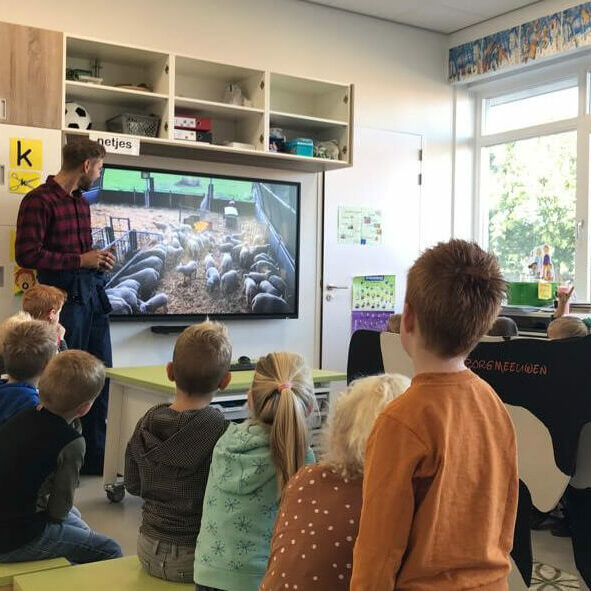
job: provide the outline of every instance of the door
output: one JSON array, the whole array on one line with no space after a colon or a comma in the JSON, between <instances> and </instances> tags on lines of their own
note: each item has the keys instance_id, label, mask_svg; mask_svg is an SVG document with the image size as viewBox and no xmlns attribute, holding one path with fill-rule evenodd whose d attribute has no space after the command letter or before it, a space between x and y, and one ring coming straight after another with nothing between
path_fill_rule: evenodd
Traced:
<instances>
[{"instance_id":1,"label":"door","mask_svg":"<svg viewBox=\"0 0 591 591\"><path fill-rule=\"evenodd\" d=\"M354 130L354 162L352 167L325 173L324 195L324 227L322 301L321 368L346 371L348 346L351 332L351 288L353 276L395 274L396 278L396 312L401 311L406 284L406 272L419 253L420 235L420 153L422 142L421 136L376 129L363 128ZM339 244L337 231L340 206L370 207L382 212L382 242L376 246Z\"/></svg>"},{"instance_id":2,"label":"door","mask_svg":"<svg viewBox=\"0 0 591 591\"><path fill-rule=\"evenodd\" d=\"M15 297L13 289L14 265L12 244L20 202L28 190L40 182L44 182L47 175L56 173L60 169L62 140L60 131L28 127L5 125L0 125L0 318L4 318L20 309L20 297ZM11 165L11 138L13 147Z\"/></svg>"},{"instance_id":3,"label":"door","mask_svg":"<svg viewBox=\"0 0 591 591\"><path fill-rule=\"evenodd\" d=\"M61 129L62 113L63 63L63 34L58 32L0 22L0 123L57 129Z\"/></svg>"}]
</instances>

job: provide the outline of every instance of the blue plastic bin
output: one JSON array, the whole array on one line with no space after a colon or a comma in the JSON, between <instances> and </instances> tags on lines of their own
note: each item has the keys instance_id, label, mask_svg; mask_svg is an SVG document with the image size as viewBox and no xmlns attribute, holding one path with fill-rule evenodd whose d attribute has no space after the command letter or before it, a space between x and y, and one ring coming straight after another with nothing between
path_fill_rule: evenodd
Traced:
<instances>
[{"instance_id":1,"label":"blue plastic bin","mask_svg":"<svg viewBox=\"0 0 591 591\"><path fill-rule=\"evenodd\" d=\"M314 145L312 139L302 138L297 138L291 141L285 143L285 147L286 151L292 154L303 156L312 157L313 155L313 149Z\"/></svg>"}]
</instances>

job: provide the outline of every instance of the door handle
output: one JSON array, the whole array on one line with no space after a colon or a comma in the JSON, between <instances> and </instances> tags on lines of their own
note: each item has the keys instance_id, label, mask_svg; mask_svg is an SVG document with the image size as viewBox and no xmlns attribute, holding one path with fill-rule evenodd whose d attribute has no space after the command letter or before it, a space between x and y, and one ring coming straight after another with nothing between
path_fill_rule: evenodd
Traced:
<instances>
[{"instance_id":1,"label":"door handle","mask_svg":"<svg viewBox=\"0 0 591 591\"><path fill-rule=\"evenodd\" d=\"M4 98L0 98L0 120L7 120L7 100Z\"/></svg>"},{"instance_id":2,"label":"door handle","mask_svg":"<svg viewBox=\"0 0 591 591\"><path fill-rule=\"evenodd\" d=\"M0 165L0 186L4 186L5 184L5 165Z\"/></svg>"},{"instance_id":3,"label":"door handle","mask_svg":"<svg viewBox=\"0 0 591 591\"><path fill-rule=\"evenodd\" d=\"M347 286L339 286L332 284L327 284L326 289L330 291L330 290L334 290L339 289L346 290L350 288Z\"/></svg>"}]
</instances>

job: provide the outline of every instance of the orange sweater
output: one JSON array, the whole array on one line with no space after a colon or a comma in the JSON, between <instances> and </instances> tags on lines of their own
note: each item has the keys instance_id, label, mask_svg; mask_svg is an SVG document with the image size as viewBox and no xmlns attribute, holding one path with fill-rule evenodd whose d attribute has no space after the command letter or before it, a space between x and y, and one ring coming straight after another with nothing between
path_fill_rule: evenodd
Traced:
<instances>
[{"instance_id":1,"label":"orange sweater","mask_svg":"<svg viewBox=\"0 0 591 591\"><path fill-rule=\"evenodd\" d=\"M378 419L368 443L363 490L363 506L359 533L355 547L351 591L468 591L506 591L517 505L518 485L515 435L510 418L502 403L490 386L469 370L451 374L421 374L414 378L408 391L388 406Z\"/></svg>"}]
</instances>

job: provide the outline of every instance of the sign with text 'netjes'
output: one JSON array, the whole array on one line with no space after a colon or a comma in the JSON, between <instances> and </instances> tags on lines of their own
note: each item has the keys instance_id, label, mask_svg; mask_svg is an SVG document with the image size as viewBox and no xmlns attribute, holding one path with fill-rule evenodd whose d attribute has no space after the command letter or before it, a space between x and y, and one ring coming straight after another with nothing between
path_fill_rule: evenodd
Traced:
<instances>
[{"instance_id":1,"label":"sign with text 'netjes'","mask_svg":"<svg viewBox=\"0 0 591 591\"><path fill-rule=\"evenodd\" d=\"M140 152L140 139L136 137L125 136L123 137L106 133L91 132L88 138L103 145L107 153L122 154L135 156L139 156Z\"/></svg>"}]
</instances>

